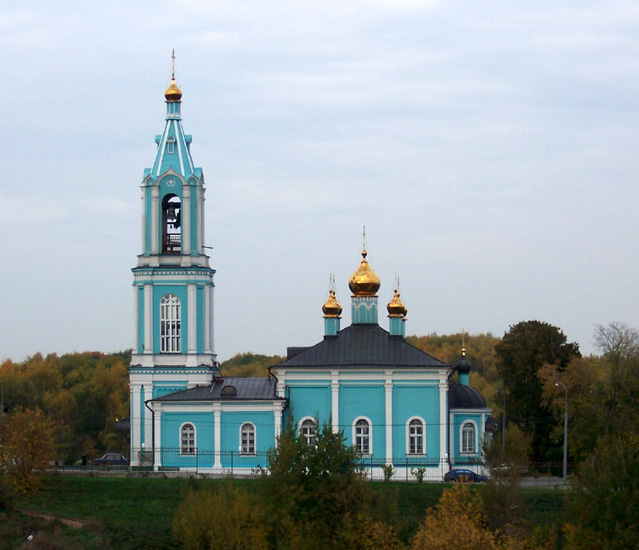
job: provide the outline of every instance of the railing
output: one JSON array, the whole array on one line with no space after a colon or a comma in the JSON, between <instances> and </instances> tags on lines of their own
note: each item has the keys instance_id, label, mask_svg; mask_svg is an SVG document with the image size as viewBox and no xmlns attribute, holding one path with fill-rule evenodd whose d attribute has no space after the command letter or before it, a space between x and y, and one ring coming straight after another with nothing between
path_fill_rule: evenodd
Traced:
<instances>
[{"instance_id":1,"label":"railing","mask_svg":"<svg viewBox=\"0 0 639 550\"><path fill-rule=\"evenodd\" d=\"M164 234L163 237L163 250L162 250L164 254L181 254L181 234Z\"/></svg>"}]
</instances>

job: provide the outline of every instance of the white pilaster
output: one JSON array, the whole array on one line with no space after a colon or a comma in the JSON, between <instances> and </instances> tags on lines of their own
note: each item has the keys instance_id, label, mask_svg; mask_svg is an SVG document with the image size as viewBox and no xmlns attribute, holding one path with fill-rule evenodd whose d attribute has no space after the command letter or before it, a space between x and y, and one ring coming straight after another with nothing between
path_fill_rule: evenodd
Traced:
<instances>
[{"instance_id":1,"label":"white pilaster","mask_svg":"<svg viewBox=\"0 0 639 550\"><path fill-rule=\"evenodd\" d=\"M447 430L449 421L448 416L447 396L448 382L445 373L439 383L439 406L440 440L440 446L439 455L440 461L446 457L447 449L446 450L447 440Z\"/></svg>"},{"instance_id":2,"label":"white pilaster","mask_svg":"<svg viewBox=\"0 0 639 550\"><path fill-rule=\"evenodd\" d=\"M275 441L281 435L282 417L282 405L278 403L274 408L273 412L274 414L274 429Z\"/></svg>"},{"instance_id":3,"label":"white pilaster","mask_svg":"<svg viewBox=\"0 0 639 550\"><path fill-rule=\"evenodd\" d=\"M331 408L332 430L336 434L339 430L339 371L331 371Z\"/></svg>"},{"instance_id":4,"label":"white pilaster","mask_svg":"<svg viewBox=\"0 0 639 550\"><path fill-rule=\"evenodd\" d=\"M191 188L186 182L182 188L183 201L182 206L182 255L191 255Z\"/></svg>"},{"instance_id":5,"label":"white pilaster","mask_svg":"<svg viewBox=\"0 0 639 550\"><path fill-rule=\"evenodd\" d=\"M153 186L151 190L151 254L155 255L159 253L159 186Z\"/></svg>"},{"instance_id":6,"label":"white pilaster","mask_svg":"<svg viewBox=\"0 0 639 550\"><path fill-rule=\"evenodd\" d=\"M140 386L137 384L130 384L130 392L131 424L131 460L133 464L138 464L138 452L141 446L141 441L140 437L141 433L141 429L139 413L140 409Z\"/></svg>"},{"instance_id":7,"label":"white pilaster","mask_svg":"<svg viewBox=\"0 0 639 550\"><path fill-rule=\"evenodd\" d=\"M153 287L151 284L144 284L144 317L143 321L144 331L144 347L143 354L153 354L154 350L153 345Z\"/></svg>"},{"instance_id":8,"label":"white pilaster","mask_svg":"<svg viewBox=\"0 0 639 550\"><path fill-rule=\"evenodd\" d=\"M214 465L214 469L220 469L220 471L222 467L221 458L221 404L217 403L213 403L214 421L214 450L215 456Z\"/></svg>"},{"instance_id":9,"label":"white pilaster","mask_svg":"<svg viewBox=\"0 0 639 550\"><path fill-rule=\"evenodd\" d=\"M386 448L385 452L386 458L386 464L393 464L393 390L392 371L387 371L385 374L385 430Z\"/></svg>"},{"instance_id":10,"label":"white pilaster","mask_svg":"<svg viewBox=\"0 0 639 550\"><path fill-rule=\"evenodd\" d=\"M154 444L154 460L155 470L162 466L162 454L160 451L162 447L161 432L161 424L162 410L161 406L154 408L154 424L155 440L149 439L148 441L147 447L150 447L153 442Z\"/></svg>"},{"instance_id":11,"label":"white pilaster","mask_svg":"<svg viewBox=\"0 0 639 550\"><path fill-rule=\"evenodd\" d=\"M204 305L205 311L204 318L205 322L204 333L204 352L208 354L212 353L211 339L211 324L212 318L210 309L212 305L211 292L212 294L212 287L207 284L204 288Z\"/></svg>"},{"instance_id":12,"label":"white pilaster","mask_svg":"<svg viewBox=\"0 0 639 550\"><path fill-rule=\"evenodd\" d=\"M188 311L188 352L189 356L197 354L197 333L198 329L197 324L197 313L196 298L197 288L195 284L188 284L188 303L187 307ZM191 367L190 362L196 359L189 357L187 360L187 365Z\"/></svg>"}]
</instances>

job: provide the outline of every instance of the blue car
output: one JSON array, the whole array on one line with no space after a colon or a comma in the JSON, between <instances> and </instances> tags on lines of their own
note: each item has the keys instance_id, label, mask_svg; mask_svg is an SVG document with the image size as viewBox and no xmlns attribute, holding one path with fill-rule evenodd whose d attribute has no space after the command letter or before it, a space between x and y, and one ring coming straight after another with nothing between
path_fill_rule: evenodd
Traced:
<instances>
[{"instance_id":1,"label":"blue car","mask_svg":"<svg viewBox=\"0 0 639 550\"><path fill-rule=\"evenodd\" d=\"M486 482L490 479L486 476L479 474L467 469L454 469L447 472L444 476L444 482Z\"/></svg>"}]
</instances>

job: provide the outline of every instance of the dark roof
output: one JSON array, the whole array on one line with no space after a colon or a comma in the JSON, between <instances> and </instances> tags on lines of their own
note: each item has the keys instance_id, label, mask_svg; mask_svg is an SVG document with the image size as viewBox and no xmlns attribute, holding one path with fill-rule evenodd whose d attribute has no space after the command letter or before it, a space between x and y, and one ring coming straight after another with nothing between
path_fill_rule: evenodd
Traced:
<instances>
[{"instance_id":1,"label":"dark roof","mask_svg":"<svg viewBox=\"0 0 639 550\"><path fill-rule=\"evenodd\" d=\"M449 409L481 409L486 408L486 403L482 395L475 389L469 386L450 383L449 386Z\"/></svg>"},{"instance_id":2,"label":"dark roof","mask_svg":"<svg viewBox=\"0 0 639 550\"><path fill-rule=\"evenodd\" d=\"M391 336L388 332L377 325L354 324L341 331L335 336L329 336L314 346L307 348L293 348L293 353L289 353L289 358L275 367L277 368L300 367L322 368L329 367L364 368L387 367L427 367L436 368L450 366L409 344L401 337Z\"/></svg>"},{"instance_id":3,"label":"dark roof","mask_svg":"<svg viewBox=\"0 0 639 550\"><path fill-rule=\"evenodd\" d=\"M226 401L249 400L268 400L281 399L276 396L276 381L272 378L249 378L230 377L215 379L211 385L201 386L169 394L153 401Z\"/></svg>"}]
</instances>

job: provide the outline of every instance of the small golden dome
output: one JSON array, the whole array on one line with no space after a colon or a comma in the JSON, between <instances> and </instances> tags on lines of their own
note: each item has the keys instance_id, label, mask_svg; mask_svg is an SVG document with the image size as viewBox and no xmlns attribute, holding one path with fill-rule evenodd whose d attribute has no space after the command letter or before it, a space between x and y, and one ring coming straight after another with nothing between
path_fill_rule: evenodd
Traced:
<instances>
[{"instance_id":1,"label":"small golden dome","mask_svg":"<svg viewBox=\"0 0 639 550\"><path fill-rule=\"evenodd\" d=\"M324 314L324 317L339 317L342 312L342 307L339 303L336 298L336 293L334 289L330 289L328 298L324 305L322 306L322 310Z\"/></svg>"},{"instance_id":2,"label":"small golden dome","mask_svg":"<svg viewBox=\"0 0 639 550\"><path fill-rule=\"evenodd\" d=\"M404 317L407 313L407 309L403 303L400 298L400 294L397 288L394 291L394 295L391 301L388 303L387 308L390 317Z\"/></svg>"},{"instance_id":3,"label":"small golden dome","mask_svg":"<svg viewBox=\"0 0 639 550\"><path fill-rule=\"evenodd\" d=\"M375 296L380 286L380 278L370 267L369 262L366 260L367 252L364 248L362 252L362 260L357 270L351 277L349 281L349 287L354 296Z\"/></svg>"},{"instance_id":4,"label":"small golden dome","mask_svg":"<svg viewBox=\"0 0 639 550\"><path fill-rule=\"evenodd\" d=\"M168 102L179 102L182 96L182 92L180 88L176 84L174 76L173 75L170 86L166 89L165 93L165 97Z\"/></svg>"}]
</instances>

